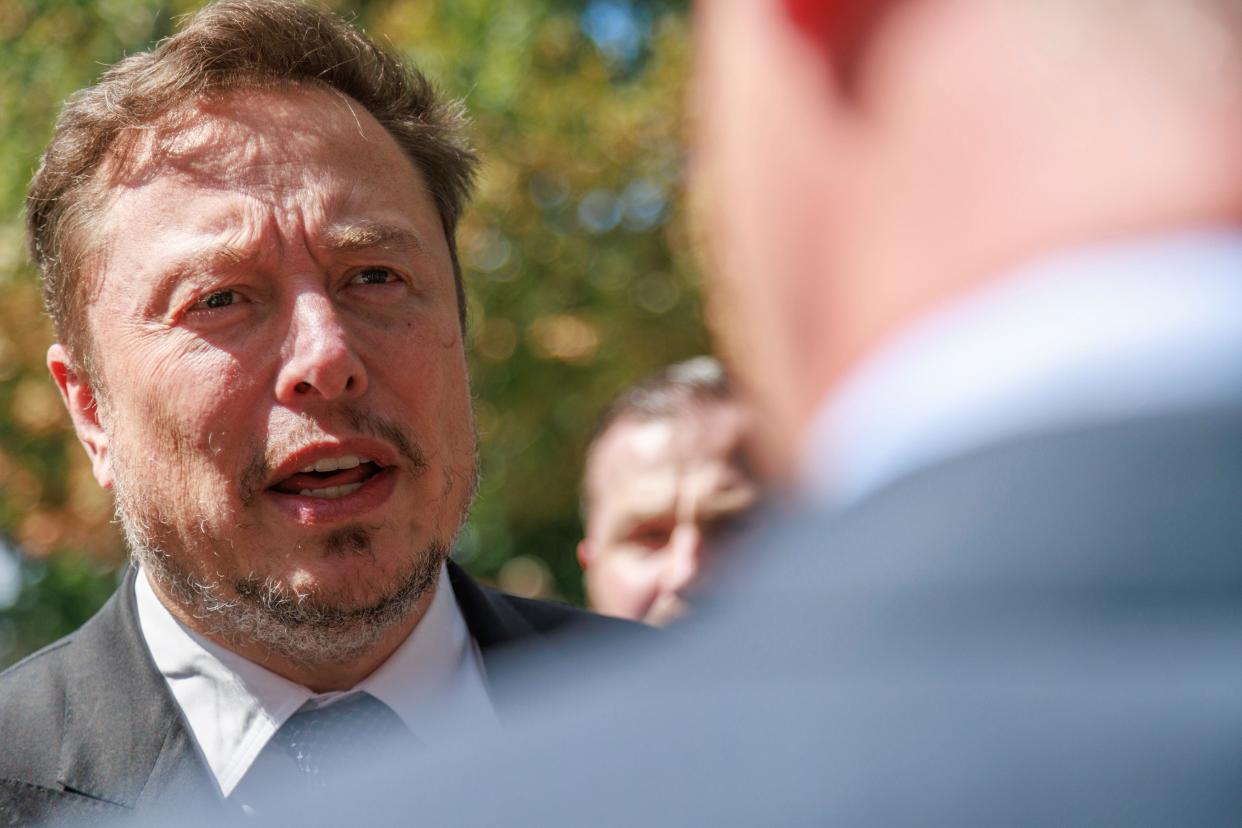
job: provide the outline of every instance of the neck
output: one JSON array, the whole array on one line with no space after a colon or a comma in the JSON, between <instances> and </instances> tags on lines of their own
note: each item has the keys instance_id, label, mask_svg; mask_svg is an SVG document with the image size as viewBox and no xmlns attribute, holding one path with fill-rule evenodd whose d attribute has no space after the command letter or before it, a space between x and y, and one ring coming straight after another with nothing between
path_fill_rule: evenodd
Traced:
<instances>
[{"instance_id":1,"label":"neck","mask_svg":"<svg viewBox=\"0 0 1242 828\"><path fill-rule=\"evenodd\" d=\"M1183 410L1235 404L1240 392L1236 365L1242 349L1242 285L1235 277L1242 254L1242 229L1204 229L1120 243L1086 246L1035 261L917 320L873 353L822 401L803 444L801 487L813 497L837 504L848 502L908 470L1010 437L1103 422L1115 422Z\"/></svg>"}]
</instances>

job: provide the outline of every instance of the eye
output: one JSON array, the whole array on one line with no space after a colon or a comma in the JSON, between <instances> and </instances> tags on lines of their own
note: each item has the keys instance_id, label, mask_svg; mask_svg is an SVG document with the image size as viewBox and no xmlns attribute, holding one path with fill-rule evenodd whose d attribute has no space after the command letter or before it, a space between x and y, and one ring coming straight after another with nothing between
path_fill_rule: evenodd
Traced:
<instances>
[{"instance_id":1,"label":"eye","mask_svg":"<svg viewBox=\"0 0 1242 828\"><path fill-rule=\"evenodd\" d=\"M361 270L355 274L351 280L351 284L363 284L368 285L381 284L385 284L397 281L398 277L392 270L382 267L371 267Z\"/></svg>"},{"instance_id":2,"label":"eye","mask_svg":"<svg viewBox=\"0 0 1242 828\"><path fill-rule=\"evenodd\" d=\"M653 525L647 525L635 529L629 536L629 541L648 550L657 550L667 545L672 531L671 526Z\"/></svg>"},{"instance_id":3,"label":"eye","mask_svg":"<svg viewBox=\"0 0 1242 828\"><path fill-rule=\"evenodd\" d=\"M208 294L196 302L191 308L195 310L215 310L224 308L236 304L240 298L236 291L229 289L218 290Z\"/></svg>"}]
</instances>

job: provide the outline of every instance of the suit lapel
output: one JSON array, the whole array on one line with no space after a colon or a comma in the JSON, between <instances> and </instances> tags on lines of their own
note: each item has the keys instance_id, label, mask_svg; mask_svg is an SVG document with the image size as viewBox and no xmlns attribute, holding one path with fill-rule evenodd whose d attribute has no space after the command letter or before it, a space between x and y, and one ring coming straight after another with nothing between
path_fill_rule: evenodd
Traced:
<instances>
[{"instance_id":1,"label":"suit lapel","mask_svg":"<svg viewBox=\"0 0 1242 828\"><path fill-rule=\"evenodd\" d=\"M220 802L219 796L167 686L154 663L139 629L133 585L136 571L130 569L114 597L75 635L67 661L65 737L61 746L58 780L66 790L129 808L176 802ZM504 718L524 677L529 679L531 659L556 659L558 654L532 624L498 594L482 589L456 563L447 563L454 596L473 639L479 646L496 710ZM511 660L504 656L509 646L520 641L523 658Z\"/></svg>"},{"instance_id":2,"label":"suit lapel","mask_svg":"<svg viewBox=\"0 0 1242 828\"><path fill-rule=\"evenodd\" d=\"M457 602L469 629L486 659L508 644L521 640L525 642L536 632L523 616L510 606L479 587L462 568L450 560L447 565L450 582Z\"/></svg>"},{"instance_id":3,"label":"suit lapel","mask_svg":"<svg viewBox=\"0 0 1242 828\"><path fill-rule=\"evenodd\" d=\"M139 630L133 586L135 574L132 568L105 607L75 635L72 654L66 660L67 671L65 736L60 753L59 781L66 789L130 808L172 795L178 796L207 793L211 785L172 696L153 662Z\"/></svg>"},{"instance_id":4,"label":"suit lapel","mask_svg":"<svg viewBox=\"0 0 1242 828\"><path fill-rule=\"evenodd\" d=\"M479 647L493 704L501 719L518 704L518 697L529 678L533 664L557 658L558 652L536 628L498 593L483 589L453 561L447 563L450 582L457 602L470 633ZM520 649L520 658L509 658L510 649ZM520 642L521 648L509 647Z\"/></svg>"}]
</instances>

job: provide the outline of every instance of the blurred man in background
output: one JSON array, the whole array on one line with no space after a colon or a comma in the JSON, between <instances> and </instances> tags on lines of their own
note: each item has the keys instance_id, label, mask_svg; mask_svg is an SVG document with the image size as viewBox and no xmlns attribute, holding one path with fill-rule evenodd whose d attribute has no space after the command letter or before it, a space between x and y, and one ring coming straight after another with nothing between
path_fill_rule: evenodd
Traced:
<instances>
[{"instance_id":1,"label":"blurred man in background","mask_svg":"<svg viewBox=\"0 0 1242 828\"><path fill-rule=\"evenodd\" d=\"M757 501L758 489L742 453L751 425L745 408L733 396L719 361L705 355L671 366L623 392L603 414L587 451L581 498L585 536L576 548L591 606L598 612L660 625L680 616L687 607L687 592L698 583L719 542L738 527Z\"/></svg>"},{"instance_id":2,"label":"blurred man in background","mask_svg":"<svg viewBox=\"0 0 1242 828\"><path fill-rule=\"evenodd\" d=\"M751 565L652 662L629 664L627 680L552 697L506 754L468 765L472 778L505 776L461 821L615 825L932 824L1221 825L1242 822L1238 777L1242 749L1242 301L1242 5L1232 0L858 0L707 0L698 4L695 171L715 258L709 284L713 324L740 385L756 400L764 469L797 495L747 546Z\"/></svg>"}]
</instances>

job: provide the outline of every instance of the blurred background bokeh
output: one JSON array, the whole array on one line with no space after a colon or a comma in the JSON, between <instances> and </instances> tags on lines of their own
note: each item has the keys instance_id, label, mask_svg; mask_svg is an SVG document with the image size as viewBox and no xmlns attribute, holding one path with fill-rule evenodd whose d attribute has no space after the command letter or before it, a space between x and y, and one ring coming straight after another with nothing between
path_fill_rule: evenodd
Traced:
<instances>
[{"instance_id":1,"label":"blurred background bokeh","mask_svg":"<svg viewBox=\"0 0 1242 828\"><path fill-rule=\"evenodd\" d=\"M575 496L583 449L596 416L619 389L662 365L707 349L684 203L683 96L690 54L686 0L344 0L326 3L423 68L446 90L464 100L474 119L474 139L484 159L478 194L461 227L460 241L470 306L470 348L482 464L482 491L455 554L478 577L517 593L582 603L582 588L573 548L580 534ZM73 629L93 613L114 588L125 554L108 493L96 486L43 362L52 331L41 311L36 278L23 253L22 196L63 100L125 54L143 49L172 32L176 18L201 4L190 0L0 0L0 668Z\"/></svg>"}]
</instances>

